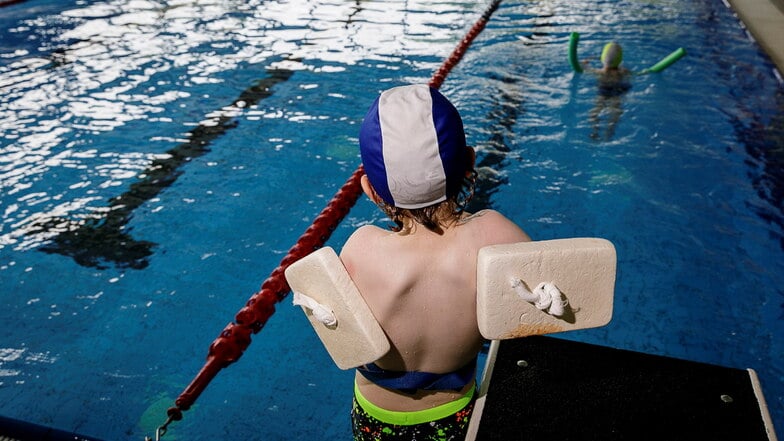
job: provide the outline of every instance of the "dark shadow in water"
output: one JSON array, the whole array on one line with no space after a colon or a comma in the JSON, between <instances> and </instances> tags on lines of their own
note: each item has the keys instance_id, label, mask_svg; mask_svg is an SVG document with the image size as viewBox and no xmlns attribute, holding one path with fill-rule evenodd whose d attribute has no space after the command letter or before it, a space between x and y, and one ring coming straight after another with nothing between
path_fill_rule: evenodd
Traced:
<instances>
[{"instance_id":1,"label":"dark shadow in water","mask_svg":"<svg viewBox=\"0 0 784 441\"><path fill-rule=\"evenodd\" d=\"M485 74L485 78L498 85L496 93L491 94L493 101L491 109L484 120L490 127L490 137L477 153L476 169L479 175L473 197L466 210L473 213L485 208L493 208L492 198L499 188L508 183L508 179L503 173L511 150L509 142L517 136L514 130L519 115L524 112L525 92L523 88L523 72L531 60L526 57L513 57L508 65L503 64L495 66L498 70ZM519 34L520 44L527 46L550 44L552 35L548 32L543 32L538 28L551 26L555 15L546 5L536 11L531 32Z\"/></svg>"},{"instance_id":2,"label":"dark shadow in water","mask_svg":"<svg viewBox=\"0 0 784 441\"><path fill-rule=\"evenodd\" d=\"M782 233L784 229L784 92L780 89L775 93L776 112L767 125L758 113L747 113L752 116L750 121L742 121L736 117L732 118L738 140L744 147L749 157L746 162L752 169L749 174L753 187L760 199L767 201L767 205L753 204L750 200L746 202L747 206L766 222L778 228L771 231L771 239L778 241L780 247L784 250L784 237Z\"/></svg>"},{"instance_id":3,"label":"dark shadow in water","mask_svg":"<svg viewBox=\"0 0 784 441\"><path fill-rule=\"evenodd\" d=\"M492 208L492 197L499 187L506 184L508 180L501 172L508 155L511 151L508 140L515 136L514 129L523 101L518 79L507 76L503 77L493 74L487 74L490 79L499 81L500 86L498 90L493 96L493 105L486 119L491 128L489 137L482 149L478 151L476 169L479 175L474 195L467 208L468 212L475 212L487 208Z\"/></svg>"},{"instance_id":4,"label":"dark shadow in water","mask_svg":"<svg viewBox=\"0 0 784 441\"><path fill-rule=\"evenodd\" d=\"M760 56L767 59L767 71L758 70L752 67L739 64L731 64L721 45L713 45L710 52L704 55L717 65L716 72L724 77L723 81L734 86L730 91L737 106L733 109L721 109L734 128L738 143L742 145L748 157L745 162L750 168L748 176L758 197L767 204L763 205L750 200L745 201L746 206L768 224L776 227L770 231L771 239L777 241L784 250L784 90L779 83L774 93L772 108L760 109L757 99L763 92L760 86L774 80L768 77L770 72L777 69L770 58L759 48ZM720 27L720 19L711 5L705 4L705 10L698 21L703 27L704 33L710 37L714 29ZM761 114L771 115L768 121ZM781 307L784 314L784 303Z\"/></svg>"},{"instance_id":5,"label":"dark shadow in water","mask_svg":"<svg viewBox=\"0 0 784 441\"><path fill-rule=\"evenodd\" d=\"M200 125L188 133L189 140L166 152L170 157L155 160L139 176L139 180L131 185L128 191L110 200L104 217L76 221L68 219L54 218L38 224L31 229L31 234L58 233L50 242L40 248L43 252L60 254L72 257L79 265L104 269L109 261L119 268L143 269L149 264L148 259L155 244L149 241L137 240L130 236L131 229L127 227L135 209L153 198L176 181L183 172L182 167L190 161L209 152L210 143L230 129L237 126L237 121L225 111L221 116L210 119L210 125ZM231 105L236 108L251 106L272 94L272 86L289 79L293 72L288 70L268 70L269 76L260 80L244 91Z\"/></svg>"}]
</instances>

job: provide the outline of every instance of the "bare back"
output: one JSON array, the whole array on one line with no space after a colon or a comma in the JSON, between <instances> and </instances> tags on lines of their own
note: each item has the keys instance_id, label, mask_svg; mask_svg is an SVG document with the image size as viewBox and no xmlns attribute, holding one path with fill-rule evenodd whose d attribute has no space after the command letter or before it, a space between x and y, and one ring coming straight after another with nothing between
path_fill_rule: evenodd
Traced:
<instances>
[{"instance_id":1,"label":"bare back","mask_svg":"<svg viewBox=\"0 0 784 441\"><path fill-rule=\"evenodd\" d=\"M376 362L382 368L395 371L451 372L470 362L480 350L483 340L478 330L476 315L476 262L478 250L486 245L530 241L528 235L498 212L486 210L465 218L439 235L419 225L411 234L403 235L371 226L361 227L347 241L340 255L349 273L390 340L392 347L389 353ZM358 375L357 381L363 395L376 404L391 410L417 410L453 400L456 393L450 391L420 392L414 399L377 386Z\"/></svg>"}]
</instances>

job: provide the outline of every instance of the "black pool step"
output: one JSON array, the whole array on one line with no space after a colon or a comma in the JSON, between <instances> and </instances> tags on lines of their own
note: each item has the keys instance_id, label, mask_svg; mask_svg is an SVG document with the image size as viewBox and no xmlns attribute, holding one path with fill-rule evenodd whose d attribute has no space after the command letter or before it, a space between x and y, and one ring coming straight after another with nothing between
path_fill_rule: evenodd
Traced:
<instances>
[{"instance_id":1,"label":"black pool step","mask_svg":"<svg viewBox=\"0 0 784 441\"><path fill-rule=\"evenodd\" d=\"M756 373L751 369L737 369L542 336L534 336L492 343L487 365L468 440L586 441L645 440L775 441L776 437Z\"/></svg>"}]
</instances>

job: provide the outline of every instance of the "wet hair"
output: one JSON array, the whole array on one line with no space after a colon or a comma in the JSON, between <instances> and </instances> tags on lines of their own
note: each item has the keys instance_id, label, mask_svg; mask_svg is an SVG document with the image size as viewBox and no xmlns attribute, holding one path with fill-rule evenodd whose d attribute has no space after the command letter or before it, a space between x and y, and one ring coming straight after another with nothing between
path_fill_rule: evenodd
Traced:
<instances>
[{"instance_id":1,"label":"wet hair","mask_svg":"<svg viewBox=\"0 0 784 441\"><path fill-rule=\"evenodd\" d=\"M462 182L462 186L457 195L450 197L443 201L426 207L411 209L396 207L380 200L377 205L395 224L389 226L392 231L407 233L411 232L414 227L411 223L406 223L405 219L409 219L438 234L443 234L443 229L456 223L461 217L474 194L477 172L472 168Z\"/></svg>"}]
</instances>

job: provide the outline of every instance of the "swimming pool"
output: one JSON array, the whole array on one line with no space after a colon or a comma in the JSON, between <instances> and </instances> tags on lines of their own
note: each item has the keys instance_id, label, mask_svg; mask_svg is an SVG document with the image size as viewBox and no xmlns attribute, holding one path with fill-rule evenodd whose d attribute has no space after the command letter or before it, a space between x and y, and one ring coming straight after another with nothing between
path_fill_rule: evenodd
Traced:
<instances>
[{"instance_id":1,"label":"swimming pool","mask_svg":"<svg viewBox=\"0 0 784 441\"><path fill-rule=\"evenodd\" d=\"M165 421L166 411L203 365L209 345L257 289L358 165L357 130L366 108L381 89L408 82L427 82L486 7L475 2L47 1L29 0L2 9L0 16L0 131L0 305L0 415L111 440L141 440ZM758 371L775 427L784 428L784 298L783 179L784 91L769 59L748 39L731 11L721 1L562 1L504 2L441 88L463 113L470 142L477 146L482 180L475 205L498 208L538 239L597 236L613 241L619 257L614 318L609 326L558 337ZM351 373L336 369L301 312L285 299L239 361L222 371L163 439L347 439ZM626 49L624 65L639 71L682 46L689 54L659 75L639 75L614 109L622 111L614 134L594 140L591 113L599 104L593 77L573 74L565 57L572 31L581 33L580 56L596 56L606 40L617 39ZM368 201L361 198L326 243L337 248L357 225L385 221Z\"/></svg>"}]
</instances>

